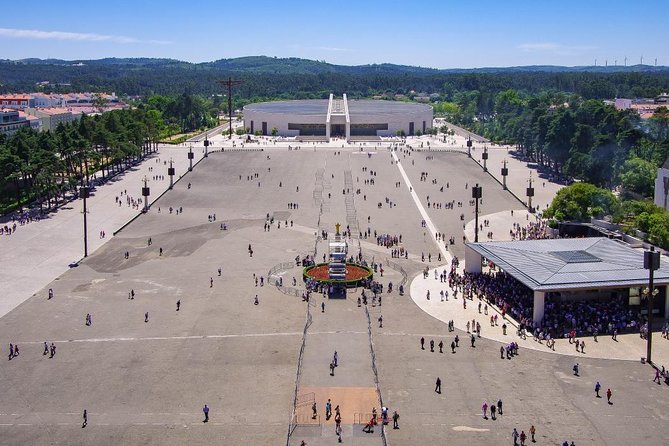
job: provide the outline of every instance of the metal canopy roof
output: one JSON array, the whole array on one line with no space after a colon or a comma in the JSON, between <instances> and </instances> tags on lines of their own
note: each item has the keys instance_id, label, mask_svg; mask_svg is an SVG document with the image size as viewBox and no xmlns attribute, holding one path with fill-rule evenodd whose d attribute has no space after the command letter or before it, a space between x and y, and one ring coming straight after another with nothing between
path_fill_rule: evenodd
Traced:
<instances>
[{"instance_id":1,"label":"metal canopy roof","mask_svg":"<svg viewBox=\"0 0 669 446\"><path fill-rule=\"evenodd\" d=\"M561 290L645 286L648 282L648 270L643 269L643 251L607 238L591 238L511 241L476 243L468 243L469 247L533 290L540 291L557 291ZM666 258L662 258L659 270L655 271L655 285L669 285L669 265Z\"/></svg>"}]
</instances>

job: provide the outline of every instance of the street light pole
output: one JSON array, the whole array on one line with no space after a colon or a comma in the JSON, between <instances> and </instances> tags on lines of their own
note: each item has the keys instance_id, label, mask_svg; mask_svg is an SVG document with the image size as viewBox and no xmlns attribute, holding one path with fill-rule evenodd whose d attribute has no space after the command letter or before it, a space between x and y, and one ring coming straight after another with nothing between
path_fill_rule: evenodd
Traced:
<instances>
[{"instance_id":1,"label":"street light pole","mask_svg":"<svg viewBox=\"0 0 669 446\"><path fill-rule=\"evenodd\" d=\"M468 141L467 139L468 156L469 158L473 157L471 155L471 150L472 144L471 137L469 137Z\"/></svg>"},{"instance_id":2,"label":"street light pole","mask_svg":"<svg viewBox=\"0 0 669 446\"><path fill-rule=\"evenodd\" d=\"M649 281L648 288L644 292L648 300L647 305L648 309L647 334L647 348L646 361L652 364L652 332L653 310L653 300L658 291L654 289L654 271L660 268L660 251L655 251L654 246L650 246L650 251L644 251L644 269L649 270Z\"/></svg>"},{"instance_id":3,"label":"street light pole","mask_svg":"<svg viewBox=\"0 0 669 446\"><path fill-rule=\"evenodd\" d=\"M534 195L534 189L532 186L532 182L531 173L530 175L529 182L529 186L526 190L526 194L528 198L528 210L530 213L534 213L534 209L532 205L532 198Z\"/></svg>"},{"instance_id":4,"label":"street light pole","mask_svg":"<svg viewBox=\"0 0 669 446\"><path fill-rule=\"evenodd\" d=\"M87 204L86 200L90 195L90 188L87 186L81 186L79 190L80 195L83 200L83 230L84 252L84 258L88 257L88 252L87 229Z\"/></svg>"},{"instance_id":5,"label":"street light pole","mask_svg":"<svg viewBox=\"0 0 669 446\"><path fill-rule=\"evenodd\" d=\"M506 158L503 162L503 167L501 170L501 174L503 178L503 189L507 191L506 178L508 175L507 161Z\"/></svg>"},{"instance_id":6,"label":"street light pole","mask_svg":"<svg viewBox=\"0 0 669 446\"><path fill-rule=\"evenodd\" d=\"M149 207L148 202L148 198L150 194L150 189L147 184L148 180L145 175L143 181L144 185L142 188L142 195L144 198L144 205L143 212L145 213L147 212Z\"/></svg>"},{"instance_id":7,"label":"street light pole","mask_svg":"<svg viewBox=\"0 0 669 446\"><path fill-rule=\"evenodd\" d=\"M173 167L173 161L170 157L170 165L168 169L168 175L170 178L170 183L169 188L170 190L173 189L173 178L175 174L175 170Z\"/></svg>"},{"instance_id":8,"label":"street light pole","mask_svg":"<svg viewBox=\"0 0 669 446\"><path fill-rule=\"evenodd\" d=\"M482 155L483 165L483 171L485 172L489 171L487 169L488 149L487 146L484 146L484 151Z\"/></svg>"},{"instance_id":9,"label":"street light pole","mask_svg":"<svg viewBox=\"0 0 669 446\"><path fill-rule=\"evenodd\" d=\"M475 199L475 242L478 242L479 224L478 225L479 205L479 201L482 197L482 187L477 184L472 188L472 198Z\"/></svg>"}]
</instances>

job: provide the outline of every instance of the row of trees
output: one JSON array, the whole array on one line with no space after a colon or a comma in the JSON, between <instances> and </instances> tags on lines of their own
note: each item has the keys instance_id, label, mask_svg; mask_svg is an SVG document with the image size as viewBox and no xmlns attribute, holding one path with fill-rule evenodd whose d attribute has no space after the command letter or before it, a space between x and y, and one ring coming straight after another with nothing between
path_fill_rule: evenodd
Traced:
<instances>
[{"instance_id":1,"label":"row of trees","mask_svg":"<svg viewBox=\"0 0 669 446\"><path fill-rule=\"evenodd\" d=\"M158 112L138 109L112 111L92 117L84 115L79 121L59 125L54 132L38 132L25 127L10 137L0 136L0 209L2 213L38 199L40 206L50 208L54 206L78 185L88 180L91 173L99 172L103 180L127 168L155 148L164 125Z\"/></svg>"},{"instance_id":2,"label":"row of trees","mask_svg":"<svg viewBox=\"0 0 669 446\"><path fill-rule=\"evenodd\" d=\"M617 197L609 190L586 183L575 183L560 190L556 195L550 206L544 213L544 217L561 221L589 221L591 217L598 218L610 217L612 222L621 225L624 231L637 235L636 231L640 231L648 241L665 249L669 249L669 214L662 208L655 205L649 200L634 200Z\"/></svg>"},{"instance_id":3,"label":"row of trees","mask_svg":"<svg viewBox=\"0 0 669 446\"><path fill-rule=\"evenodd\" d=\"M477 96L473 91L458 97L457 111L450 117L455 121L493 140L516 144L527 157L557 173L608 188L623 186L627 191L645 196L651 196L656 169L669 155L669 110L661 106L650 120L641 120L634 110L619 111L599 100L586 100L572 94L545 92L535 95L529 95L513 90L507 90L496 94L490 114L480 113L476 105Z\"/></svg>"},{"instance_id":4,"label":"row of trees","mask_svg":"<svg viewBox=\"0 0 669 446\"><path fill-rule=\"evenodd\" d=\"M549 66L540 71L514 69L485 72L449 72L427 69L386 65L352 67L334 66L306 60L265 60L254 66L241 60L195 64L147 59L112 63L90 62L82 65L39 63L22 64L2 63L0 71L0 93L16 91L32 91L37 83L48 79L51 83L47 88L57 91L64 88L77 91L114 91L121 95L139 95L147 97L154 94L177 96L187 87L192 93L207 96L224 93L216 81L230 76L245 82L235 93L240 99L269 98L283 98L297 99L346 93L351 97L369 97L376 94L408 94L412 91L439 94L443 100L454 101L457 94L478 91L477 108L484 113L491 111L497 92L513 89L533 94L546 90L573 93L587 99L603 99L617 97L651 97L669 90L669 74L665 71L633 72L574 72L554 71ZM64 83L68 87L57 87Z\"/></svg>"}]
</instances>

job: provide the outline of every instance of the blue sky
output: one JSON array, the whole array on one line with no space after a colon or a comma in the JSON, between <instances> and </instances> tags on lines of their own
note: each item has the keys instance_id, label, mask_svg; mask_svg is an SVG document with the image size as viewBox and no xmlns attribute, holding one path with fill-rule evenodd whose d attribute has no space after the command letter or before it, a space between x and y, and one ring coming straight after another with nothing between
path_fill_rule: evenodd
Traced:
<instances>
[{"instance_id":1,"label":"blue sky","mask_svg":"<svg viewBox=\"0 0 669 446\"><path fill-rule=\"evenodd\" d=\"M93 59L108 57L164 57L196 62L251 55L307 58L348 65L384 62L441 68L550 64L572 66L610 63L622 65L626 55L628 65L639 63L641 55L647 64L669 65L669 38L665 32L669 10L669 0L538 0L526 1L504 0L408 0L266 1L193 0L187 1L147 0L70 0L52 1L34 0L30 2L4 1L0 18L0 59L42 58Z\"/></svg>"}]
</instances>

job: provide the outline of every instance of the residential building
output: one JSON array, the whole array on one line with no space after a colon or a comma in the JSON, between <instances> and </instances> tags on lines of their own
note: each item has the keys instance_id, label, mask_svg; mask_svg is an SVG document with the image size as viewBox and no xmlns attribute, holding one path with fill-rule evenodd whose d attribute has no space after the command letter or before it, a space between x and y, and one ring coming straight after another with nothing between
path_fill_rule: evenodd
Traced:
<instances>
[{"instance_id":1,"label":"residential building","mask_svg":"<svg viewBox=\"0 0 669 446\"><path fill-rule=\"evenodd\" d=\"M0 95L0 108L6 108L18 110L23 110L30 107L34 107L34 100L31 95L23 94L8 94L6 95Z\"/></svg>"},{"instance_id":2,"label":"residential building","mask_svg":"<svg viewBox=\"0 0 669 446\"><path fill-rule=\"evenodd\" d=\"M30 127L31 125L30 121L24 117L21 117L19 111L15 110L7 109L0 109L0 133L7 135L12 135L17 132L21 128L26 127Z\"/></svg>"},{"instance_id":3,"label":"residential building","mask_svg":"<svg viewBox=\"0 0 669 446\"><path fill-rule=\"evenodd\" d=\"M27 110L28 113L40 119L41 123L41 129L44 131L54 131L61 123L65 124L77 120L81 117L81 113L77 111L73 113L71 109L59 107L54 107L48 108L39 109L31 108Z\"/></svg>"}]
</instances>

